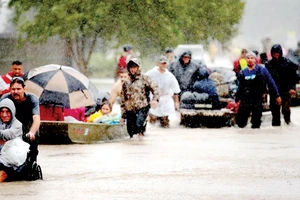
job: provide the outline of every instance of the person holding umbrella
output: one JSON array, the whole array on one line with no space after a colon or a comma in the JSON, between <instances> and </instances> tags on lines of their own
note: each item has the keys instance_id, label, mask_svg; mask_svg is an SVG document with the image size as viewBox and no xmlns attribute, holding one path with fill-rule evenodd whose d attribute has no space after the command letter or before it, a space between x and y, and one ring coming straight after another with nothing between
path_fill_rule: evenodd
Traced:
<instances>
[{"instance_id":1,"label":"person holding umbrella","mask_svg":"<svg viewBox=\"0 0 300 200\"><path fill-rule=\"evenodd\" d=\"M152 108L156 108L158 104L159 93L157 84L149 77L141 73L140 68L141 64L139 58L131 58L127 64L127 68L129 73L129 78L125 80L122 86L121 97L121 114L122 116L120 122L122 125L127 119L127 130L131 139L135 133L140 137L144 136L146 120L151 105ZM150 100L150 91L153 95L151 102Z\"/></svg>"},{"instance_id":2,"label":"person holding umbrella","mask_svg":"<svg viewBox=\"0 0 300 200\"><path fill-rule=\"evenodd\" d=\"M32 162L37 160L38 150L38 139L39 135L38 131L40 126L40 118L39 101L36 95L29 93L25 93L25 86L24 79L20 77L13 77L10 86L10 93L3 95L0 100L7 98L13 101L16 108L16 117L23 125L23 140L30 144L30 152L29 156Z\"/></svg>"}]
</instances>

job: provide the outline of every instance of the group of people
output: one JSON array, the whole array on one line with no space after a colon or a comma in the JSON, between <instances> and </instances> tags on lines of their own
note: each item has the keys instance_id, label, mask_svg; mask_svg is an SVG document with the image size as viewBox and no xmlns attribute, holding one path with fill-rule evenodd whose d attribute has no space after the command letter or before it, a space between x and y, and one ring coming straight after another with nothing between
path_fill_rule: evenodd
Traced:
<instances>
[{"instance_id":1,"label":"group of people","mask_svg":"<svg viewBox=\"0 0 300 200\"><path fill-rule=\"evenodd\" d=\"M135 134L141 137L145 134L147 121L154 123L159 121L162 127L169 127L169 117L174 111L180 107L180 98L183 93L194 89L194 85L198 80L204 68L198 63L192 60L192 55L189 51L182 53L178 60L173 61L172 49L168 48L165 55L160 56L157 61L157 65L146 73L141 72L141 63L139 59L132 55L132 45L124 45L124 52L126 52L119 61L118 74L119 78L112 87L109 99L103 102L99 110L87 118L87 122L100 122L117 115L112 113L112 106L119 98L121 111L120 115L112 120L127 125L127 130L131 139ZM281 45L277 44L272 47L271 52L272 58L264 63L264 66L259 65L255 52L244 50L242 52L243 56L239 61L234 63L234 70L236 71L238 79L238 87L236 97L236 106L238 107L236 117L236 124L240 127L246 127L249 116L251 115L252 128L260 128L261 122L263 97L265 93L269 93L270 97L270 106L272 114L272 126L281 126L281 118L280 111L282 112L284 120L288 125L291 121L291 96L296 94L296 84L299 80L297 75L298 65L283 57ZM24 75L22 63L18 61L14 61L8 74L2 76L0 87L1 96L0 103L0 149L4 146L7 141L18 138L30 144L28 157L33 161L37 161L38 149L38 144L40 120L40 107L38 98L33 94L25 92L25 83L22 77ZM1 154L0 157L0 168L7 167L1 161ZM76 112L70 110L67 112Z\"/></svg>"},{"instance_id":2,"label":"group of people","mask_svg":"<svg viewBox=\"0 0 300 200\"><path fill-rule=\"evenodd\" d=\"M120 96L121 117L121 124L126 121L128 134L131 138L135 134L143 136L147 122L154 123L159 122L161 126L166 128L170 126L169 120L169 116L177 110L179 110L180 104L180 97L184 92L193 90L194 84L199 78L199 74L203 68L200 63L192 60L192 53L189 51L182 53L178 60L174 60L173 50L170 48L165 49L165 55L160 56L157 61L157 65L153 68L145 73L141 73L141 63L139 59L130 54L127 64L127 72L122 66L118 66L120 79L114 85L111 91L110 103L114 103L117 96Z\"/></svg>"},{"instance_id":3,"label":"group of people","mask_svg":"<svg viewBox=\"0 0 300 200\"><path fill-rule=\"evenodd\" d=\"M264 63L264 66L258 64L255 52L243 50L243 59L245 59L247 63L247 67L242 70L242 66L235 67L234 70L239 69L237 72L238 80L238 88L236 96L236 100L238 109L236 117L236 124L242 128L246 126L250 115L252 112L251 118L252 128L260 128L263 106L264 95L269 92L270 98L270 108L272 115L272 126L281 126L281 116L280 111L283 115L283 117L286 124L290 124L291 120L291 108L290 110L292 96L296 94L296 84L300 81L297 72L299 66L283 56L282 47L278 44L274 44L271 50L271 54L272 58Z\"/></svg>"},{"instance_id":4,"label":"group of people","mask_svg":"<svg viewBox=\"0 0 300 200\"><path fill-rule=\"evenodd\" d=\"M40 124L40 118L39 101L37 97L33 94L25 92L25 83L22 77L23 73L23 67L21 62L17 61L12 63L11 70L8 74L2 76L2 80L4 80L9 87L7 88L3 87L0 100L0 170L2 175L6 173L5 169L9 169L11 167L19 167L12 163L6 162L2 159L4 155L3 149L7 149L5 147L10 140L22 139L25 142L29 144L29 151L24 153L27 159L32 163L37 161L38 149L39 128ZM10 176L9 172L7 175Z\"/></svg>"}]
</instances>

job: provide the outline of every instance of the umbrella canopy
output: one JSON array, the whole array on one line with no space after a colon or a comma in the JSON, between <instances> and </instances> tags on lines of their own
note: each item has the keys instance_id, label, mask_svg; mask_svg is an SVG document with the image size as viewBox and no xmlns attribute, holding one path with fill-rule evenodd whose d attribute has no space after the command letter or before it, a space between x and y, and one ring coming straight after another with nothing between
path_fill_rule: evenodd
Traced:
<instances>
[{"instance_id":1,"label":"umbrella canopy","mask_svg":"<svg viewBox=\"0 0 300 200\"><path fill-rule=\"evenodd\" d=\"M96 88L91 83L89 79L84 75L78 71L71 67L59 65L51 64L35 68L29 71L24 75L26 87L26 91L33 93L39 97L40 104L47 105L52 104L57 105L61 105L65 107L71 108L75 108L88 106L96 104L94 95L98 92Z\"/></svg>"}]
</instances>

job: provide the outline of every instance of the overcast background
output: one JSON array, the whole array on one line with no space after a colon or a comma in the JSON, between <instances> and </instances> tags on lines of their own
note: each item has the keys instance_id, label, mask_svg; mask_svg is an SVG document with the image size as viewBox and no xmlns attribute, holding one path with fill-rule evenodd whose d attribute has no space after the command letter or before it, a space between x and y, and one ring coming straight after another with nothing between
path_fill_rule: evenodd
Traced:
<instances>
[{"instance_id":1,"label":"overcast background","mask_svg":"<svg viewBox=\"0 0 300 200\"><path fill-rule=\"evenodd\" d=\"M245 0L246 3L243 17L240 24L239 34L232 40L232 46L243 48L254 48L260 50L262 49L261 40L266 37L270 37L273 43L279 43L288 48L295 49L298 41L300 37L300 0ZM14 30L9 20L11 13L7 8L2 8L0 15L0 33L7 32L13 32ZM3 4L3 2L7 2L7 0L1 0Z\"/></svg>"}]
</instances>

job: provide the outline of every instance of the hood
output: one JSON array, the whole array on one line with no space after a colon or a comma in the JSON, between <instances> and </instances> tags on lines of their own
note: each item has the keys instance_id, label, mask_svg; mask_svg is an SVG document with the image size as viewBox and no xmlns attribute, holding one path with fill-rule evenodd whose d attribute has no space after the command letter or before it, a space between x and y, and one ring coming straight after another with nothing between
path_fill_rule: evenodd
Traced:
<instances>
[{"instance_id":1,"label":"hood","mask_svg":"<svg viewBox=\"0 0 300 200\"><path fill-rule=\"evenodd\" d=\"M128 61L127 66L128 73L130 78L134 80L138 76L141 74L141 69L140 71L141 64L140 60L137 58L132 58ZM139 66L138 67L138 72L137 70L136 74L131 74L129 69L131 69L129 68L133 65Z\"/></svg>"},{"instance_id":2,"label":"hood","mask_svg":"<svg viewBox=\"0 0 300 200\"><path fill-rule=\"evenodd\" d=\"M191 57L189 64L191 62L192 56L192 52L190 51L185 51L187 52L183 52L179 59L180 62L183 66L183 57L186 56L190 56L190 59Z\"/></svg>"},{"instance_id":3,"label":"hood","mask_svg":"<svg viewBox=\"0 0 300 200\"><path fill-rule=\"evenodd\" d=\"M0 101L0 109L4 107L8 108L10 111L12 115L12 119L10 120L13 120L15 118L16 110L14 103L8 98L6 98Z\"/></svg>"},{"instance_id":4,"label":"hood","mask_svg":"<svg viewBox=\"0 0 300 200\"><path fill-rule=\"evenodd\" d=\"M205 78L208 78L210 74L210 70L208 68L204 67L200 67L198 71L198 79L201 80Z\"/></svg>"},{"instance_id":5,"label":"hood","mask_svg":"<svg viewBox=\"0 0 300 200\"><path fill-rule=\"evenodd\" d=\"M280 44L276 44L272 46L271 51L271 57L273 53L280 53L280 56L279 57L281 58L283 54L282 52L282 48Z\"/></svg>"}]
</instances>

